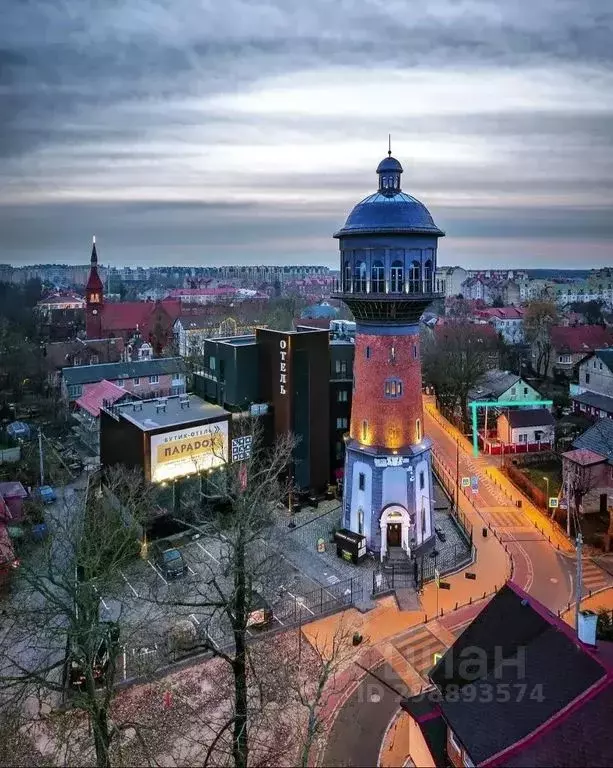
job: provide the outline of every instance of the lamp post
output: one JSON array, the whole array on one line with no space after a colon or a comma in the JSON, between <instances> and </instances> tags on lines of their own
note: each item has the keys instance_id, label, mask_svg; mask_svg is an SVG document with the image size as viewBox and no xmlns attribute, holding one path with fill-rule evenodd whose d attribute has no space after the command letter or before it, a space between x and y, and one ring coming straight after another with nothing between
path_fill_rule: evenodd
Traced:
<instances>
[{"instance_id":1,"label":"lamp post","mask_svg":"<svg viewBox=\"0 0 613 768\"><path fill-rule=\"evenodd\" d=\"M547 476L543 476L544 481L545 479L546 485L546 507L548 511L549 509L549 479Z\"/></svg>"}]
</instances>

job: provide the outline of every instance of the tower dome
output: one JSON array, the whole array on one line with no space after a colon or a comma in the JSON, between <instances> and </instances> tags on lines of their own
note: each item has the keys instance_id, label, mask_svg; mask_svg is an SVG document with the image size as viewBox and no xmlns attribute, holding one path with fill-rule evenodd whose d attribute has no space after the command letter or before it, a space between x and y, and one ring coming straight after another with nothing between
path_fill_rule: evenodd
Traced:
<instances>
[{"instance_id":1,"label":"tower dome","mask_svg":"<svg viewBox=\"0 0 613 768\"><path fill-rule=\"evenodd\" d=\"M370 195L357 204L350 213L342 229L333 236L339 238L349 235L361 235L383 233L418 234L444 236L444 232L438 228L426 206L414 197L401 190L400 179L403 169L401 163L390 154L379 163L376 171L379 177L378 191Z\"/></svg>"}]
</instances>

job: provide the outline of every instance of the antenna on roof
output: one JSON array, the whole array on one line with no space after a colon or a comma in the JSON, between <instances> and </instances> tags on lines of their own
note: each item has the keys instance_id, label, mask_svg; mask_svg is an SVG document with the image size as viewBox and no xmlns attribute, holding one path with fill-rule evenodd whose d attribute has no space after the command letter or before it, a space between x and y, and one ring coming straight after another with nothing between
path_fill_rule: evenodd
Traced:
<instances>
[{"instance_id":1,"label":"antenna on roof","mask_svg":"<svg viewBox=\"0 0 613 768\"><path fill-rule=\"evenodd\" d=\"M390 158L392 153L391 148L391 133L389 133L388 136L388 155Z\"/></svg>"}]
</instances>

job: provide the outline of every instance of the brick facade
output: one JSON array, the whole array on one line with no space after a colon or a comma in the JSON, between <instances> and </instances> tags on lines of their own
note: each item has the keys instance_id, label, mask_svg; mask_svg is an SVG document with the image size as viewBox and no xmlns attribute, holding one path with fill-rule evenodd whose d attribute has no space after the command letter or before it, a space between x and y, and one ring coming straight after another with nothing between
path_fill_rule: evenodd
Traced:
<instances>
[{"instance_id":1,"label":"brick facade","mask_svg":"<svg viewBox=\"0 0 613 768\"><path fill-rule=\"evenodd\" d=\"M355 344L354 381L350 436L364 445L376 445L394 450L419 442L423 433L422 386L419 334L417 328L415 333L404 335L378 335L361 333L357 334ZM402 390L398 396L398 381ZM419 419L419 435L417 423Z\"/></svg>"}]
</instances>

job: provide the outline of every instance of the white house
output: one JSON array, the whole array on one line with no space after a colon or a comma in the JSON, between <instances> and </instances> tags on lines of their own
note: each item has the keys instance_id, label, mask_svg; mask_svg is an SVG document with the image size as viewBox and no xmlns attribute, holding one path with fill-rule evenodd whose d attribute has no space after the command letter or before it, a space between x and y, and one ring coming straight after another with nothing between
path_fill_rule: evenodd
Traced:
<instances>
[{"instance_id":1,"label":"white house","mask_svg":"<svg viewBox=\"0 0 613 768\"><path fill-rule=\"evenodd\" d=\"M554 427L555 423L552 415L546 408L518 409L513 408L497 417L497 425L498 439L507 445L522 446L528 447L537 444L545 448L552 447L554 440Z\"/></svg>"},{"instance_id":2,"label":"white house","mask_svg":"<svg viewBox=\"0 0 613 768\"><path fill-rule=\"evenodd\" d=\"M447 298L457 296L462 293L462 285L468 276L466 270L461 267L443 267L436 268L435 275L435 292L443 295Z\"/></svg>"}]
</instances>

